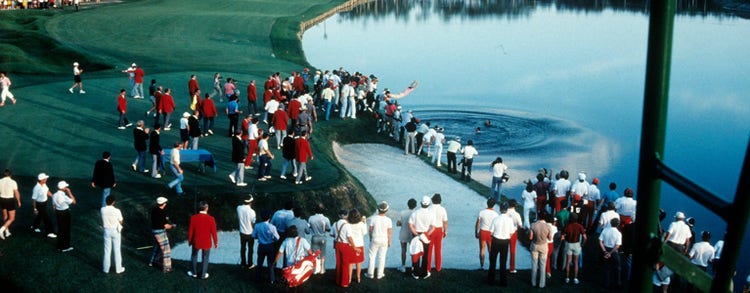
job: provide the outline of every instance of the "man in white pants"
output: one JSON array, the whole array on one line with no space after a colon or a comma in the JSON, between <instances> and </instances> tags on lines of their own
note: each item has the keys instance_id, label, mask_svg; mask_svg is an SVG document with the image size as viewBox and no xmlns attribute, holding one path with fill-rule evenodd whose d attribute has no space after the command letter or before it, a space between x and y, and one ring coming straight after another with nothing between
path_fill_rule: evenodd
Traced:
<instances>
[{"instance_id":1,"label":"man in white pants","mask_svg":"<svg viewBox=\"0 0 750 293\"><path fill-rule=\"evenodd\" d=\"M0 72L0 83L1 91L0 96L1 98L0 107L4 106L5 104L6 99L10 99L13 104L17 103L15 98L13 94L9 91L9 89L11 85L11 80L7 77L5 72Z\"/></svg>"},{"instance_id":2,"label":"man in white pants","mask_svg":"<svg viewBox=\"0 0 750 293\"><path fill-rule=\"evenodd\" d=\"M384 271L386 254L391 242L392 236L392 220L386 216L389 206L387 202L383 201L378 206L378 214L370 219L369 232L371 242L369 250L369 265L366 277L380 279L384 277ZM374 274L377 265L377 275Z\"/></svg>"},{"instance_id":3,"label":"man in white pants","mask_svg":"<svg viewBox=\"0 0 750 293\"><path fill-rule=\"evenodd\" d=\"M116 273L120 274L126 270L122 265L121 248L121 234L123 218L120 210L114 207L115 199L113 195L108 195L105 200L107 205L101 208L101 214L104 231L104 248L103 271L105 273L109 273L111 261L111 255L114 248L114 256Z\"/></svg>"}]
</instances>

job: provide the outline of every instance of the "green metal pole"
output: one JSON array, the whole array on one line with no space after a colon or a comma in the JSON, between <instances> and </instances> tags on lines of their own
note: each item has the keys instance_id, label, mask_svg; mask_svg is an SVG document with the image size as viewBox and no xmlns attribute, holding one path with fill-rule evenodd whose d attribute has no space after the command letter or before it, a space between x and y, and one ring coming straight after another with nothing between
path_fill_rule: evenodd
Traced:
<instances>
[{"instance_id":1,"label":"green metal pole","mask_svg":"<svg viewBox=\"0 0 750 293\"><path fill-rule=\"evenodd\" d=\"M636 240L636 247L632 272L633 281L630 288L631 292L652 292L653 263L658 255L658 250L661 246L654 242L656 236L658 221L658 211L660 204L661 181L656 168L657 163L664 151L670 75L672 42L674 19L675 4L674 0L651 0L645 87L639 163L638 190L637 196L638 204L635 224L637 233Z\"/></svg>"}]
</instances>

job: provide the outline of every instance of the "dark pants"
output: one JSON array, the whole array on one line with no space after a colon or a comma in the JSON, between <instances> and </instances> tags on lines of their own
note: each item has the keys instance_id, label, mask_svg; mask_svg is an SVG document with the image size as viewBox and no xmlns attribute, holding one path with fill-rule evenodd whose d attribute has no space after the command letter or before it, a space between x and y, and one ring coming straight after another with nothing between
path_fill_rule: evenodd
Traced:
<instances>
[{"instance_id":1,"label":"dark pants","mask_svg":"<svg viewBox=\"0 0 750 293\"><path fill-rule=\"evenodd\" d=\"M608 259L603 259L604 271L605 275L604 282L604 287L609 287L612 283L612 277L613 273L615 274L616 286L622 286L621 279L621 264L619 252L610 255L612 256ZM610 251L614 248L610 247L605 247L606 251Z\"/></svg>"},{"instance_id":2,"label":"dark pants","mask_svg":"<svg viewBox=\"0 0 750 293\"><path fill-rule=\"evenodd\" d=\"M419 260L415 261L412 262L413 271L415 276L420 277L424 277L427 275L428 271L428 260L427 262L430 245L431 244L428 244L422 243L424 252L420 259L421 259L421 265Z\"/></svg>"},{"instance_id":3,"label":"dark pants","mask_svg":"<svg viewBox=\"0 0 750 293\"><path fill-rule=\"evenodd\" d=\"M259 167L257 175L258 180L259 179L263 177L263 176L270 175L271 165L270 157L267 155L261 155L259 159Z\"/></svg>"},{"instance_id":4,"label":"dark pants","mask_svg":"<svg viewBox=\"0 0 750 293\"><path fill-rule=\"evenodd\" d=\"M228 116L229 120L229 136L233 136L236 130L239 130L238 125L239 114L237 113L233 114L229 114Z\"/></svg>"},{"instance_id":5,"label":"dark pants","mask_svg":"<svg viewBox=\"0 0 750 293\"><path fill-rule=\"evenodd\" d=\"M256 279L260 280L261 273L261 269L263 265L265 258L267 266L269 269L270 282L271 280L272 284L275 280L273 263L275 255L274 250L274 246L272 242L268 244L258 244L258 254L256 272Z\"/></svg>"},{"instance_id":6,"label":"dark pants","mask_svg":"<svg viewBox=\"0 0 750 293\"><path fill-rule=\"evenodd\" d=\"M451 173L457 173L457 168L456 153L454 152L447 152L447 157L448 171Z\"/></svg>"},{"instance_id":7,"label":"dark pants","mask_svg":"<svg viewBox=\"0 0 750 293\"><path fill-rule=\"evenodd\" d=\"M33 224L33 228L36 229L40 227L40 222L44 224L45 231L47 234L54 233L54 229L50 218L47 212L47 203L50 200L43 202L36 202L36 209L37 213L34 220Z\"/></svg>"},{"instance_id":8,"label":"dark pants","mask_svg":"<svg viewBox=\"0 0 750 293\"><path fill-rule=\"evenodd\" d=\"M203 122L203 126L202 131L203 129L203 134L208 134L209 129L210 130L212 131L214 123L214 117L204 117L202 118Z\"/></svg>"},{"instance_id":9,"label":"dark pants","mask_svg":"<svg viewBox=\"0 0 750 293\"><path fill-rule=\"evenodd\" d=\"M493 237L492 240L490 251L488 282L490 284L494 284L497 257L500 253L500 264L499 268L500 272L500 286L507 286L507 260L508 256L510 239L500 239Z\"/></svg>"},{"instance_id":10,"label":"dark pants","mask_svg":"<svg viewBox=\"0 0 750 293\"><path fill-rule=\"evenodd\" d=\"M71 217L69 209L60 211L56 209L56 213L58 225L58 229L57 248L63 250L61 249L66 249L70 247L71 221Z\"/></svg>"},{"instance_id":11,"label":"dark pants","mask_svg":"<svg viewBox=\"0 0 750 293\"><path fill-rule=\"evenodd\" d=\"M473 158L471 159L464 158L462 161L463 162L462 166L462 170L461 179L463 180L470 181L471 179L471 173L473 161Z\"/></svg>"},{"instance_id":12,"label":"dark pants","mask_svg":"<svg viewBox=\"0 0 750 293\"><path fill-rule=\"evenodd\" d=\"M416 142L417 142L416 146L416 150L417 150L421 149L423 145L423 141L424 133L422 133L418 132L416 136ZM415 152L416 154L416 151Z\"/></svg>"},{"instance_id":13,"label":"dark pants","mask_svg":"<svg viewBox=\"0 0 750 293\"><path fill-rule=\"evenodd\" d=\"M241 265L244 266L248 265L251 266L253 265L253 260L252 258L254 250L254 238L252 238L250 234L244 234L240 233L241 249L240 254L241 252Z\"/></svg>"},{"instance_id":14,"label":"dark pants","mask_svg":"<svg viewBox=\"0 0 750 293\"><path fill-rule=\"evenodd\" d=\"M200 277L201 277L208 273L209 258L210 254L210 249L200 249L192 248L191 260L192 266L192 272ZM201 252L202 258L201 262L202 268L199 275L198 273L197 268L197 257L200 250Z\"/></svg>"},{"instance_id":15,"label":"dark pants","mask_svg":"<svg viewBox=\"0 0 750 293\"><path fill-rule=\"evenodd\" d=\"M257 113L257 108L256 101L248 101L248 114L253 114L253 115Z\"/></svg>"}]
</instances>

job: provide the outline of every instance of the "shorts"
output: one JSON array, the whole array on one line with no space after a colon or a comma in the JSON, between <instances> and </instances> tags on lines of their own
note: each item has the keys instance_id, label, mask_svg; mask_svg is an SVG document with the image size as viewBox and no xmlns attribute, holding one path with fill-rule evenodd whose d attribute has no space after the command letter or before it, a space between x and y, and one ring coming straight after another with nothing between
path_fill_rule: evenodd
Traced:
<instances>
[{"instance_id":1,"label":"shorts","mask_svg":"<svg viewBox=\"0 0 750 293\"><path fill-rule=\"evenodd\" d=\"M17 202L15 198L0 198L0 207L4 210L11 211L15 211L16 209L16 204Z\"/></svg>"},{"instance_id":2,"label":"shorts","mask_svg":"<svg viewBox=\"0 0 750 293\"><path fill-rule=\"evenodd\" d=\"M79 83L82 82L80 75L74 75L74 81L75 83Z\"/></svg>"},{"instance_id":3,"label":"shorts","mask_svg":"<svg viewBox=\"0 0 750 293\"><path fill-rule=\"evenodd\" d=\"M182 142L184 142L189 140L188 130L186 129L180 129L180 137Z\"/></svg>"},{"instance_id":4,"label":"shorts","mask_svg":"<svg viewBox=\"0 0 750 293\"><path fill-rule=\"evenodd\" d=\"M566 245L565 249L566 255L580 255L581 253L581 243L579 242L577 243L566 243Z\"/></svg>"},{"instance_id":5,"label":"shorts","mask_svg":"<svg viewBox=\"0 0 750 293\"><path fill-rule=\"evenodd\" d=\"M480 242L482 242L491 243L492 239L492 235L491 235L490 231L484 230L480 230L479 237Z\"/></svg>"},{"instance_id":6,"label":"shorts","mask_svg":"<svg viewBox=\"0 0 750 293\"><path fill-rule=\"evenodd\" d=\"M312 251L320 250L320 255L318 255L322 258L325 258L326 254L326 236L322 235L324 236L312 236L311 241L311 246L310 246Z\"/></svg>"}]
</instances>

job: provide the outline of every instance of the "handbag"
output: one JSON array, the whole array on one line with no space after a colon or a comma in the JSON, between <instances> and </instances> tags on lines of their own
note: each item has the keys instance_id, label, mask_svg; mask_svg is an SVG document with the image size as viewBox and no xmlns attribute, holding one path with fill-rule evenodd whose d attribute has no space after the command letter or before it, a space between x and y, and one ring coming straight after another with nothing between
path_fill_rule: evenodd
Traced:
<instances>
[{"instance_id":1,"label":"handbag","mask_svg":"<svg viewBox=\"0 0 750 293\"><path fill-rule=\"evenodd\" d=\"M501 178L501 181L504 183L508 182L509 178L510 178L507 172L505 174L504 172Z\"/></svg>"},{"instance_id":2,"label":"handbag","mask_svg":"<svg viewBox=\"0 0 750 293\"><path fill-rule=\"evenodd\" d=\"M286 267L283 270L283 276L287 283L289 287L296 287L302 284L309 279L313 272L315 268L316 259L320 252L321 251L318 250L298 261L294 264ZM300 237L298 237L295 246L295 259L297 259L298 248L300 240Z\"/></svg>"}]
</instances>

